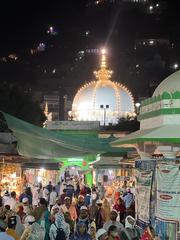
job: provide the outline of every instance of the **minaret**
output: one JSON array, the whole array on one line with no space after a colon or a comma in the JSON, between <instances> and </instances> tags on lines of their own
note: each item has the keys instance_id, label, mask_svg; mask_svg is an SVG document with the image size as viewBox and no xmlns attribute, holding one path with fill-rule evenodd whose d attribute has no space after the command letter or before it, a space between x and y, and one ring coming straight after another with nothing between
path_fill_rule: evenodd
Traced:
<instances>
[{"instance_id":1,"label":"minaret","mask_svg":"<svg viewBox=\"0 0 180 240\"><path fill-rule=\"evenodd\" d=\"M106 51L107 50L103 49L101 51L101 60L100 69L98 71L94 71L95 76L98 81L110 81L110 79L112 75L113 71L112 71L108 69L107 70L106 57Z\"/></svg>"}]
</instances>

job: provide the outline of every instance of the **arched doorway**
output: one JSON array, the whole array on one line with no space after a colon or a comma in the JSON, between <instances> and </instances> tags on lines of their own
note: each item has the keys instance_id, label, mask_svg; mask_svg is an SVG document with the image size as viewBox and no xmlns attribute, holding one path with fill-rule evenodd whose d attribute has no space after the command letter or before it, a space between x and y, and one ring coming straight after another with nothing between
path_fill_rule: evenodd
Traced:
<instances>
[{"instance_id":1,"label":"arched doorway","mask_svg":"<svg viewBox=\"0 0 180 240\"><path fill-rule=\"evenodd\" d=\"M85 158L64 158L66 159L61 159L61 165L60 172L62 173L66 171L67 169L72 171L72 173L74 169L75 173L77 171L79 175L83 175L84 177L84 182L91 186L93 182L92 171L90 167L89 166L89 161ZM92 162L94 160L94 156L93 158Z\"/></svg>"}]
</instances>

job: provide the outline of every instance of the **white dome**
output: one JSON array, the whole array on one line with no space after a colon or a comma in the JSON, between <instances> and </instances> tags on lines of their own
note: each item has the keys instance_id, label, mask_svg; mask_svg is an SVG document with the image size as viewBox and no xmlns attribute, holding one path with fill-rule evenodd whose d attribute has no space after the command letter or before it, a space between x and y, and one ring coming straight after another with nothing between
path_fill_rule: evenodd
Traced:
<instances>
[{"instance_id":1,"label":"white dome","mask_svg":"<svg viewBox=\"0 0 180 240\"><path fill-rule=\"evenodd\" d=\"M118 83L108 80L106 81L94 81L87 84L82 87L77 93L74 99L72 107L72 112L75 120L98 121L100 121L101 126L105 123L107 126L109 123L116 124L119 118L128 116L126 114L134 114L134 103L133 98L131 94L126 87Z\"/></svg>"},{"instance_id":2,"label":"white dome","mask_svg":"<svg viewBox=\"0 0 180 240\"><path fill-rule=\"evenodd\" d=\"M156 96L164 94L162 93L164 92L173 93L177 91L180 91L180 70L172 74L160 83L159 85L154 92L153 96Z\"/></svg>"},{"instance_id":3,"label":"white dome","mask_svg":"<svg viewBox=\"0 0 180 240\"><path fill-rule=\"evenodd\" d=\"M86 84L79 90L75 96L72 107L72 116L74 120L95 121L99 121L101 126L102 125L117 124L119 118L124 117L130 116L134 115L134 103L133 98L131 94L126 87L116 82L110 80L112 72L106 68L106 56L104 51L102 52L101 67L99 71L94 72L97 79L97 81L93 81Z\"/></svg>"}]
</instances>

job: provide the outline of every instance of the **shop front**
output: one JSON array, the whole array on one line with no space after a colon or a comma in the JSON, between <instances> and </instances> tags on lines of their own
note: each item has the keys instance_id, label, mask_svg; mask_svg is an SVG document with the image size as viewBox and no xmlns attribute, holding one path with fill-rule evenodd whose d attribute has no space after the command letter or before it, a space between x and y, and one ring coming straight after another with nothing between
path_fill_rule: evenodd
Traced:
<instances>
[{"instance_id":1,"label":"shop front","mask_svg":"<svg viewBox=\"0 0 180 240\"><path fill-rule=\"evenodd\" d=\"M20 194L22 187L22 181L23 183L22 176L22 171L21 164L5 163L0 163L0 188L3 194L4 193L7 191L10 192L15 191L17 194L18 195Z\"/></svg>"},{"instance_id":2,"label":"shop front","mask_svg":"<svg viewBox=\"0 0 180 240\"><path fill-rule=\"evenodd\" d=\"M93 183L96 185L102 185L105 187L107 196L109 196L109 197L113 194L117 193L119 196L120 192L124 192L127 188L130 188L132 192L134 192L135 184L135 175L134 160L124 159L122 155L123 154L119 155L119 157L117 153L116 156L110 156L106 154L102 154L98 156L97 157L96 161L92 162L90 166L93 168Z\"/></svg>"},{"instance_id":3,"label":"shop front","mask_svg":"<svg viewBox=\"0 0 180 240\"><path fill-rule=\"evenodd\" d=\"M51 181L54 186L60 179L59 164L59 163L27 163L22 165L23 170L23 174L25 178L26 184L31 186L32 185L40 183L42 183L43 186L45 186Z\"/></svg>"}]
</instances>

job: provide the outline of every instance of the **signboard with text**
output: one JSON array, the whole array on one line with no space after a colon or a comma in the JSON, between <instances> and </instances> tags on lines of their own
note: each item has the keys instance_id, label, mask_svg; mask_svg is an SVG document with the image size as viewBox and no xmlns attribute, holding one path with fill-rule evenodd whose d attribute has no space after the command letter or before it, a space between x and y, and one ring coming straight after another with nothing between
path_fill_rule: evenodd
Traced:
<instances>
[{"instance_id":1,"label":"signboard with text","mask_svg":"<svg viewBox=\"0 0 180 240\"><path fill-rule=\"evenodd\" d=\"M150 197L151 193L152 177L152 171L146 171L148 170L142 171L143 170L139 171L137 169L136 180L136 194L135 192L136 200L136 210L137 218L146 223L149 223L150 215Z\"/></svg>"},{"instance_id":2,"label":"signboard with text","mask_svg":"<svg viewBox=\"0 0 180 240\"><path fill-rule=\"evenodd\" d=\"M156 202L157 200L156 215L157 217L163 220L174 221L180 221L180 169L178 165L171 165L159 164L156 169L157 189L157 197Z\"/></svg>"}]
</instances>

